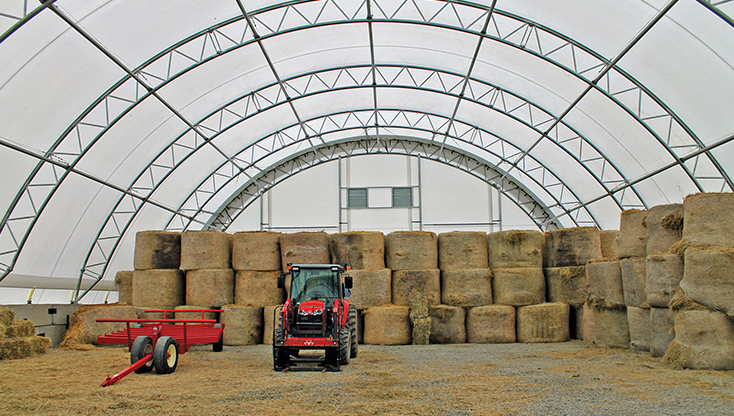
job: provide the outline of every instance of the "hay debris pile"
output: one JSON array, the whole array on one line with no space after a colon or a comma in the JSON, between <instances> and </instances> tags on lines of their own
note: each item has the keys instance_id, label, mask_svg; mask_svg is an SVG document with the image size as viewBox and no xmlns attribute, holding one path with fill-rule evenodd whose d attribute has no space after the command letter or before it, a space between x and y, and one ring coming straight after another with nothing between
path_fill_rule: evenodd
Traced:
<instances>
[{"instance_id":1,"label":"hay debris pile","mask_svg":"<svg viewBox=\"0 0 734 416\"><path fill-rule=\"evenodd\" d=\"M25 320L15 320L15 315L13 311L0 305L0 360L19 359L26 358L35 355L42 354L46 352L51 343L50 339L45 337L36 336L35 329L33 322Z\"/></svg>"}]
</instances>

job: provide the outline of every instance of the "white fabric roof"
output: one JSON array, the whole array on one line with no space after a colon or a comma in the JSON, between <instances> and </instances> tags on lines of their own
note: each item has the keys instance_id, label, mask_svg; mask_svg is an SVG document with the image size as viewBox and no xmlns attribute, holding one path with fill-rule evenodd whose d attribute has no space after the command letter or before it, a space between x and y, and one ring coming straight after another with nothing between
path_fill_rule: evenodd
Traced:
<instances>
[{"instance_id":1,"label":"white fabric roof","mask_svg":"<svg viewBox=\"0 0 734 416\"><path fill-rule=\"evenodd\" d=\"M495 186L527 212L540 229L590 225L616 229L620 210L677 202L693 192L732 192L734 116L734 1L681 0L559 1L328 0L264 1L47 1L6 0L0 4L0 106L0 204L5 213L0 232L0 274L5 275L110 279L116 270L130 268L136 230L226 228L241 209L279 181L310 166L344 156L381 152L418 155L461 168Z\"/></svg>"}]
</instances>

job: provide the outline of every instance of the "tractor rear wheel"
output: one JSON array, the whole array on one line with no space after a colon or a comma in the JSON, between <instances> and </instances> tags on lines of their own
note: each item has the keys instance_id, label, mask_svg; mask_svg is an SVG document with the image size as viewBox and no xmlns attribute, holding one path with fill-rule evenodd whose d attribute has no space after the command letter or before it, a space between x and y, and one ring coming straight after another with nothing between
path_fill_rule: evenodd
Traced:
<instances>
[{"instance_id":1,"label":"tractor rear wheel","mask_svg":"<svg viewBox=\"0 0 734 416\"><path fill-rule=\"evenodd\" d=\"M138 336L133 343L130 355L131 364L135 363L146 356L146 355L153 354L153 343L151 337L147 336ZM149 360L145 365L135 370L135 373L145 373L150 372L153 368L153 361Z\"/></svg>"},{"instance_id":2,"label":"tractor rear wheel","mask_svg":"<svg viewBox=\"0 0 734 416\"><path fill-rule=\"evenodd\" d=\"M342 328L339 332L339 357L341 365L347 365L350 363L351 343L351 331L347 328Z\"/></svg>"},{"instance_id":3,"label":"tractor rear wheel","mask_svg":"<svg viewBox=\"0 0 734 416\"><path fill-rule=\"evenodd\" d=\"M356 358L358 353L358 325L357 310L350 305L348 314L347 325L350 331L351 337L350 335L351 341L350 358Z\"/></svg>"},{"instance_id":4,"label":"tractor rear wheel","mask_svg":"<svg viewBox=\"0 0 734 416\"><path fill-rule=\"evenodd\" d=\"M169 336L164 336L159 338L154 349L153 363L158 374L167 374L172 373L176 370L178 361L178 346L176 340Z\"/></svg>"}]
</instances>

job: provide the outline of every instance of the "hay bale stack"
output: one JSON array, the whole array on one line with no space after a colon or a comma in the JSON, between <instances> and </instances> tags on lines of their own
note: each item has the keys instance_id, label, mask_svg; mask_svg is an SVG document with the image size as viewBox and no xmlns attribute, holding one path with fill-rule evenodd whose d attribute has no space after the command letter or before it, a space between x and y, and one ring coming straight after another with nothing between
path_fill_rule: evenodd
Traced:
<instances>
[{"instance_id":1,"label":"hay bale stack","mask_svg":"<svg viewBox=\"0 0 734 416\"><path fill-rule=\"evenodd\" d=\"M0 341L0 360L17 359L21 359L36 355L45 353L51 344L50 338L39 336L31 336L27 337L19 337L7 338Z\"/></svg>"},{"instance_id":2,"label":"hay bale stack","mask_svg":"<svg viewBox=\"0 0 734 416\"><path fill-rule=\"evenodd\" d=\"M0 326L2 327L6 327L11 325L14 320L15 315L14 311L1 305L0 306Z\"/></svg>"},{"instance_id":3,"label":"hay bale stack","mask_svg":"<svg viewBox=\"0 0 734 416\"><path fill-rule=\"evenodd\" d=\"M167 308L171 309L185 303L186 296L185 283L186 280L181 270L165 269L152 269L148 270L137 270L133 272L133 305L140 306L147 306L155 308L163 309Z\"/></svg>"},{"instance_id":4,"label":"hay bale stack","mask_svg":"<svg viewBox=\"0 0 734 416\"><path fill-rule=\"evenodd\" d=\"M24 338L31 337L36 335L35 330L34 324L32 321L24 320L13 320L10 326L5 327L5 336L8 338Z\"/></svg>"},{"instance_id":5,"label":"hay bale stack","mask_svg":"<svg viewBox=\"0 0 734 416\"><path fill-rule=\"evenodd\" d=\"M581 307L581 316L582 338L585 344L591 346L595 345L595 341L596 333L595 335L594 316L594 308L592 308L588 302Z\"/></svg>"},{"instance_id":6,"label":"hay bale stack","mask_svg":"<svg viewBox=\"0 0 734 416\"><path fill-rule=\"evenodd\" d=\"M362 309L368 308L374 306L386 305L391 303L392 285L392 272L388 269L380 269L376 270L353 270L349 272L353 279L353 287L351 290L350 303L356 307Z\"/></svg>"},{"instance_id":7,"label":"hay bale stack","mask_svg":"<svg viewBox=\"0 0 734 416\"><path fill-rule=\"evenodd\" d=\"M237 305L242 305L258 307L262 307L275 304L281 304L285 302L286 294L285 290L277 288L277 278L281 273L278 271L257 271L241 270L236 272L234 295L234 303Z\"/></svg>"},{"instance_id":8,"label":"hay bale stack","mask_svg":"<svg viewBox=\"0 0 734 416\"><path fill-rule=\"evenodd\" d=\"M509 230L490 233L487 238L489 249L489 260L491 268L543 268L543 235L540 231L524 230Z\"/></svg>"},{"instance_id":9,"label":"hay bale stack","mask_svg":"<svg viewBox=\"0 0 734 416\"><path fill-rule=\"evenodd\" d=\"M436 234L432 232L418 231L396 231L385 236L385 251L387 262L387 268L394 270L405 270L438 269L438 246Z\"/></svg>"},{"instance_id":10,"label":"hay bale stack","mask_svg":"<svg viewBox=\"0 0 734 416\"><path fill-rule=\"evenodd\" d=\"M441 272L441 303L448 305L466 307L482 306L492 304L492 270L485 268L478 269L450 270Z\"/></svg>"},{"instance_id":11,"label":"hay bale stack","mask_svg":"<svg viewBox=\"0 0 734 416\"><path fill-rule=\"evenodd\" d=\"M117 271L115 278L115 287L118 292L118 302L126 304L131 305L133 304L132 293L132 289L133 271Z\"/></svg>"},{"instance_id":12,"label":"hay bale stack","mask_svg":"<svg viewBox=\"0 0 734 416\"><path fill-rule=\"evenodd\" d=\"M274 327L277 323L277 318L276 314L279 313L283 305L271 305L263 307L263 330L262 343L268 345L272 345Z\"/></svg>"},{"instance_id":13,"label":"hay bale stack","mask_svg":"<svg viewBox=\"0 0 734 416\"><path fill-rule=\"evenodd\" d=\"M679 285L691 299L712 309L724 312L731 317L734 317L734 248L710 246L708 249L696 247L688 248L685 252L684 275Z\"/></svg>"},{"instance_id":14,"label":"hay bale stack","mask_svg":"<svg viewBox=\"0 0 734 416\"><path fill-rule=\"evenodd\" d=\"M330 264L329 242L326 232L300 232L302 233L285 234L281 234L279 238L281 255L281 265L283 272L287 272L287 264Z\"/></svg>"},{"instance_id":15,"label":"hay bale stack","mask_svg":"<svg viewBox=\"0 0 734 416\"><path fill-rule=\"evenodd\" d=\"M416 289L425 292L427 299L429 305L436 305L441 303L441 293L440 270L436 269L430 269L426 270L396 270L392 272L392 303L396 305L407 306L409 303L409 296L412 290Z\"/></svg>"},{"instance_id":16,"label":"hay bale stack","mask_svg":"<svg viewBox=\"0 0 734 416\"><path fill-rule=\"evenodd\" d=\"M186 305L204 305L210 308L219 308L224 305L233 303L234 299L234 290L235 282L234 271L231 269L200 269L186 271Z\"/></svg>"},{"instance_id":17,"label":"hay bale stack","mask_svg":"<svg viewBox=\"0 0 734 416\"><path fill-rule=\"evenodd\" d=\"M588 283L586 276L586 266L570 266L566 267L547 268L543 270L546 281L548 297L548 302L560 302L567 303L573 306L578 306L582 305L587 301L589 292Z\"/></svg>"},{"instance_id":18,"label":"hay bale stack","mask_svg":"<svg viewBox=\"0 0 734 416\"><path fill-rule=\"evenodd\" d=\"M625 305L621 266L621 262L618 260L600 259L602 260L590 260L586 267L586 274L589 286L589 298L594 299L599 302L618 305Z\"/></svg>"},{"instance_id":19,"label":"hay bale stack","mask_svg":"<svg viewBox=\"0 0 734 416\"><path fill-rule=\"evenodd\" d=\"M429 314L428 303L426 295L424 291L414 289L409 296L410 319L412 328L412 345L427 345L430 343L431 331L431 320Z\"/></svg>"},{"instance_id":20,"label":"hay bale stack","mask_svg":"<svg viewBox=\"0 0 734 416\"><path fill-rule=\"evenodd\" d=\"M185 231L181 236L181 264L180 268L184 270L211 269L226 269L231 268L231 246L232 242L231 235L223 232L205 230L203 231Z\"/></svg>"},{"instance_id":21,"label":"hay bale stack","mask_svg":"<svg viewBox=\"0 0 734 416\"><path fill-rule=\"evenodd\" d=\"M642 308L650 308L647 302L646 281L646 257L630 258L621 261L621 268L623 284L624 298L624 305Z\"/></svg>"},{"instance_id":22,"label":"hay bale stack","mask_svg":"<svg viewBox=\"0 0 734 416\"><path fill-rule=\"evenodd\" d=\"M651 308L650 313L651 335L650 350L652 357L664 357L669 345L675 337L674 322L673 312L667 308Z\"/></svg>"},{"instance_id":23,"label":"hay bale stack","mask_svg":"<svg viewBox=\"0 0 734 416\"><path fill-rule=\"evenodd\" d=\"M619 230L601 230L600 233L600 241L602 258L618 258L619 254L617 240L619 234Z\"/></svg>"},{"instance_id":24,"label":"hay bale stack","mask_svg":"<svg viewBox=\"0 0 734 416\"><path fill-rule=\"evenodd\" d=\"M353 269L360 270L376 270L385 268L384 252L385 248L385 240L384 235L380 232L349 232L343 233L333 234L329 236L329 248L331 255L332 263L343 265L349 263Z\"/></svg>"},{"instance_id":25,"label":"hay bale stack","mask_svg":"<svg viewBox=\"0 0 734 416\"><path fill-rule=\"evenodd\" d=\"M232 269L237 270L269 271L281 269L281 258L279 238L281 237L279 233L256 231L258 232L239 232L232 235Z\"/></svg>"},{"instance_id":26,"label":"hay bale stack","mask_svg":"<svg viewBox=\"0 0 734 416\"><path fill-rule=\"evenodd\" d=\"M684 209L683 204L669 204L656 206L649 209L645 221L647 229L647 245L646 252L650 254L669 251L671 247L681 239L683 229Z\"/></svg>"},{"instance_id":27,"label":"hay bale stack","mask_svg":"<svg viewBox=\"0 0 734 416\"><path fill-rule=\"evenodd\" d=\"M734 193L701 193L687 196L684 200L684 225L682 237L698 244L734 247Z\"/></svg>"},{"instance_id":28,"label":"hay bale stack","mask_svg":"<svg viewBox=\"0 0 734 416\"><path fill-rule=\"evenodd\" d=\"M551 342L564 342L570 339L570 329L569 325L570 309L569 305L565 303L554 302L536 305L522 306L517 309L517 341L524 343Z\"/></svg>"},{"instance_id":29,"label":"hay bale stack","mask_svg":"<svg viewBox=\"0 0 734 416\"><path fill-rule=\"evenodd\" d=\"M409 308L406 306L390 306L371 307L364 311L364 332L363 339L365 344L388 345L405 345L411 343L411 329L409 315Z\"/></svg>"},{"instance_id":30,"label":"hay bale stack","mask_svg":"<svg viewBox=\"0 0 734 416\"><path fill-rule=\"evenodd\" d=\"M734 370L734 324L729 316L721 312L713 310L685 296L683 292L679 291L671 302L675 323L675 338L670 344L665 355L665 360L684 368L718 370Z\"/></svg>"},{"instance_id":31,"label":"hay bale stack","mask_svg":"<svg viewBox=\"0 0 734 416\"><path fill-rule=\"evenodd\" d=\"M141 231L136 233L134 257L134 270L161 269L179 269L181 262L181 233L165 231Z\"/></svg>"},{"instance_id":32,"label":"hay bale stack","mask_svg":"<svg viewBox=\"0 0 734 416\"><path fill-rule=\"evenodd\" d=\"M202 317L202 312L194 312L194 310L201 310L214 309L209 307L196 306L192 305L182 305L175 308L174 316L168 318L183 319L200 319L215 320L219 323L220 313L218 312L204 312Z\"/></svg>"},{"instance_id":33,"label":"hay bale stack","mask_svg":"<svg viewBox=\"0 0 734 416\"><path fill-rule=\"evenodd\" d=\"M83 305L76 309L69 319L69 327L62 342L59 344L59 348L73 350L83 350L90 349L90 344L96 344L98 336L127 328L125 323L97 323L96 319L108 318L125 319L136 319L137 317L135 310L132 306L112 305Z\"/></svg>"},{"instance_id":34,"label":"hay bale stack","mask_svg":"<svg viewBox=\"0 0 734 416\"><path fill-rule=\"evenodd\" d=\"M630 336L630 351L637 353L650 352L652 340L651 316L650 309L635 307L627 307L627 314Z\"/></svg>"},{"instance_id":35,"label":"hay bale stack","mask_svg":"<svg viewBox=\"0 0 734 416\"><path fill-rule=\"evenodd\" d=\"M220 322L224 324L223 340L225 345L252 345L262 343L263 335L263 308L234 305L224 305L220 317Z\"/></svg>"},{"instance_id":36,"label":"hay bale stack","mask_svg":"<svg viewBox=\"0 0 734 416\"><path fill-rule=\"evenodd\" d=\"M487 235L482 232L455 231L453 232L443 233L438 235L438 245L439 267L442 271L451 270L485 268L489 268L488 261Z\"/></svg>"},{"instance_id":37,"label":"hay bale stack","mask_svg":"<svg viewBox=\"0 0 734 416\"><path fill-rule=\"evenodd\" d=\"M626 210L621 213L619 234L617 239L618 247L618 254L620 258L639 257L645 257L647 254L647 229L645 225L645 219L648 211L631 209Z\"/></svg>"},{"instance_id":38,"label":"hay bale stack","mask_svg":"<svg viewBox=\"0 0 734 416\"><path fill-rule=\"evenodd\" d=\"M542 268L512 268L508 269L494 269L493 273L492 288L494 301L496 304L520 306L544 303L545 298L545 281Z\"/></svg>"},{"instance_id":39,"label":"hay bale stack","mask_svg":"<svg viewBox=\"0 0 734 416\"><path fill-rule=\"evenodd\" d=\"M593 310L591 314L593 322L593 344L599 347L612 347L629 349L630 345L630 337L629 324L627 316L627 308L622 305L614 305L614 307L600 303L595 302L592 300L589 305Z\"/></svg>"},{"instance_id":40,"label":"hay bale stack","mask_svg":"<svg viewBox=\"0 0 734 416\"><path fill-rule=\"evenodd\" d=\"M466 336L465 313L464 308L445 305L437 305L429 308L429 312L431 324L430 338L430 342L436 344L466 343Z\"/></svg>"},{"instance_id":41,"label":"hay bale stack","mask_svg":"<svg viewBox=\"0 0 734 416\"><path fill-rule=\"evenodd\" d=\"M647 302L650 306L657 307L667 307L673 296L678 289L684 274L683 260L678 255L672 254L661 253L648 256L646 262L646 286Z\"/></svg>"},{"instance_id":42,"label":"hay bale stack","mask_svg":"<svg viewBox=\"0 0 734 416\"><path fill-rule=\"evenodd\" d=\"M602 258L601 252L600 233L597 228L589 227L580 227L578 228L570 228L552 231L544 233L545 241L544 259L543 263L545 268L575 266L585 265L588 260Z\"/></svg>"},{"instance_id":43,"label":"hay bale stack","mask_svg":"<svg viewBox=\"0 0 734 416\"><path fill-rule=\"evenodd\" d=\"M516 342L516 312L514 306L502 305L490 305L471 308L466 315L466 328L467 342L472 343L511 343Z\"/></svg>"},{"instance_id":44,"label":"hay bale stack","mask_svg":"<svg viewBox=\"0 0 734 416\"><path fill-rule=\"evenodd\" d=\"M169 319L173 318L175 314L171 313L161 312L151 312L157 310L161 309L158 307L153 307L135 306L134 308L137 319L157 319L155 320L164 319ZM170 307L166 309L171 309Z\"/></svg>"}]
</instances>

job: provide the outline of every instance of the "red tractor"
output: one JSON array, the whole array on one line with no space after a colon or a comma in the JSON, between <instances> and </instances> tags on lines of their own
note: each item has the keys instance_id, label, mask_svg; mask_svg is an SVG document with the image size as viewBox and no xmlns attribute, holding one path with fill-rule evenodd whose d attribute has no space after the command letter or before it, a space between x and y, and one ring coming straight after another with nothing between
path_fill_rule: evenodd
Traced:
<instances>
[{"instance_id":1,"label":"red tractor","mask_svg":"<svg viewBox=\"0 0 734 416\"><path fill-rule=\"evenodd\" d=\"M293 265L289 264L290 285L289 296L283 307L275 312L274 321L273 346L274 368L278 372L290 367L301 350L325 350L324 360L321 364L327 369L339 371L341 365L346 365L357 356L357 311L345 298L352 287L352 277L344 273L351 269L350 265L324 264L305 264ZM281 274L278 278L277 284L280 289L286 289L286 274Z\"/></svg>"}]
</instances>

